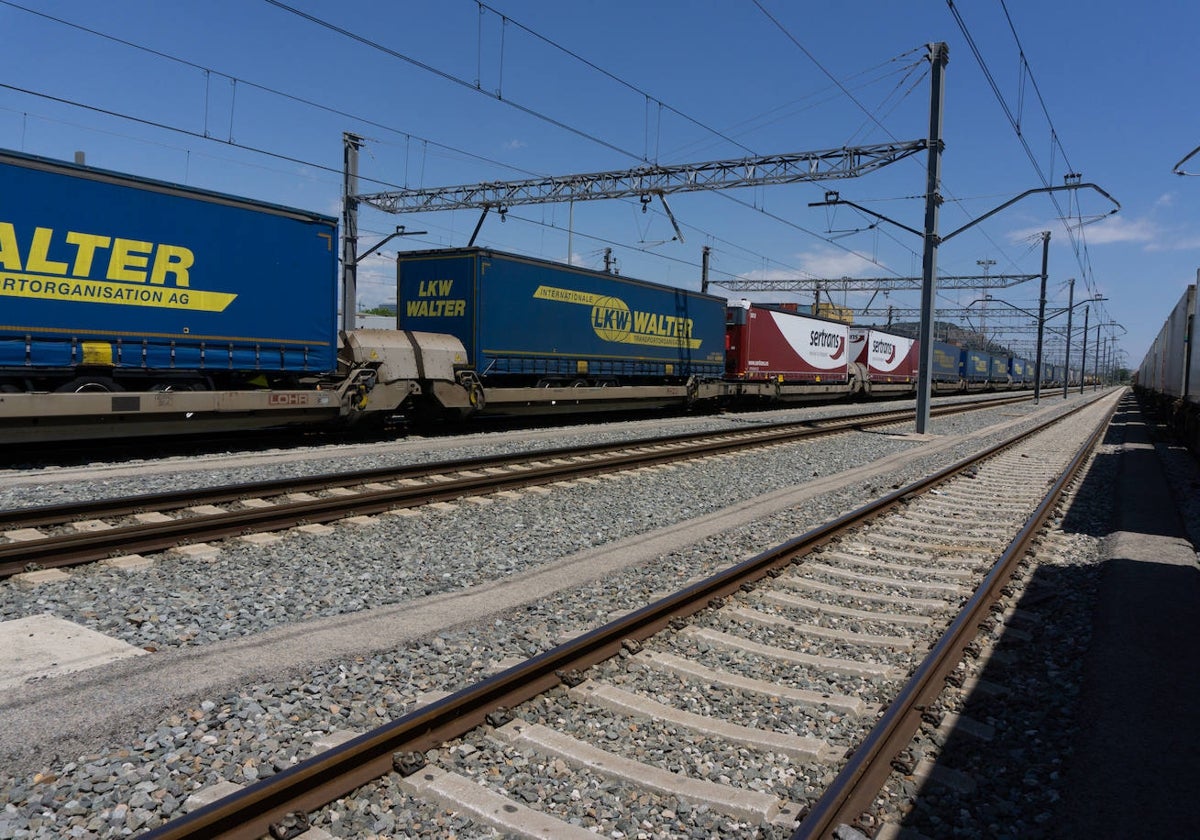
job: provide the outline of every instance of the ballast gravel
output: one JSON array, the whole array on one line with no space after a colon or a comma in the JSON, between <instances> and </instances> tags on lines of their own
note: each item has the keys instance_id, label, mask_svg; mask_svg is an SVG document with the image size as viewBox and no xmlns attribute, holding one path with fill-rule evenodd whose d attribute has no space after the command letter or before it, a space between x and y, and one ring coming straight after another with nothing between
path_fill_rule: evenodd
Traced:
<instances>
[{"instance_id":1,"label":"ballast gravel","mask_svg":"<svg viewBox=\"0 0 1200 840\"><path fill-rule=\"evenodd\" d=\"M412 464L437 463L474 457L510 455L538 450L609 443L622 443L696 432L718 432L785 422L800 422L870 411L884 412L913 407L911 401L866 405L849 403L748 413L676 417L507 432L479 432L451 437L409 437L390 442L315 446L263 451L216 453L200 457L169 457L157 460L112 462L98 461L88 466L17 468L0 469L0 510L114 497L122 497L256 481L266 481ZM970 404L977 396L937 398L934 405ZM902 430L911 429L912 422L896 427Z\"/></svg>"},{"instance_id":2,"label":"ballast gravel","mask_svg":"<svg viewBox=\"0 0 1200 840\"><path fill-rule=\"evenodd\" d=\"M569 553L707 514L763 492L834 474L918 446L921 442L873 431L724 457L608 481L553 488L553 492L408 518L382 517L366 527L339 526L330 536L293 536L266 548L231 542L214 562L167 558L134 575L88 566L65 582L30 588L8 582L0 586L0 618L48 612L149 649L196 646L259 633L267 628L394 603L519 574ZM882 481L864 482L706 539L600 581L584 583L485 623L447 630L399 649L311 667L298 674L200 699L120 743L102 738L75 753L43 757L37 767L6 760L0 779L7 801L0 815L0 840L59 837L102 838L132 835L180 814L183 801L196 790L223 780L244 784L270 775L305 757L330 733L374 727L415 708L429 692L453 691L578 632L827 520L978 447L969 441L951 453L920 459ZM318 826L340 837L481 837L493 833L405 796L390 777L322 811ZM0 495L0 506L29 503L31 486L40 502L181 487L181 482L211 483L278 478L274 468L155 478L143 467L140 479L113 477L89 488L16 483ZM740 837L771 836L735 821L690 813L686 804L646 800L647 813L604 817L608 837L652 837L643 824L662 826L662 808L683 815L690 836ZM749 773L787 774L769 784L801 802L829 780L793 764L725 756ZM615 750L651 761L667 733L622 728L601 711L588 725L607 724ZM1026 405L931 421L931 432L951 438L1032 412ZM550 779L545 768L530 764L522 788L568 798L561 805L594 798L597 814L606 806L604 795ZM331 462L293 460L279 470L328 472ZM872 701L870 681L852 677L842 689ZM685 759L695 765L718 764L698 742ZM332 458L344 470L364 467L355 461ZM544 718L560 718L550 694ZM422 458L403 452L396 463ZM601 436L629 434L607 427ZM427 460L456 457L445 450Z\"/></svg>"}]
</instances>

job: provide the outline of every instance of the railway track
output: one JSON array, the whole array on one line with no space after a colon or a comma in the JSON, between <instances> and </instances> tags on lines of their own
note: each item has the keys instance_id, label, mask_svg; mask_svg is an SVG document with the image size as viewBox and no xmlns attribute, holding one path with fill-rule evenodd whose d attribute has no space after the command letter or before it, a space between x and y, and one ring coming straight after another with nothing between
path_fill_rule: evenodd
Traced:
<instances>
[{"instance_id":1,"label":"railway track","mask_svg":"<svg viewBox=\"0 0 1200 840\"><path fill-rule=\"evenodd\" d=\"M425 799L475 830L548 837L614 835L674 836L696 832L735 835L823 837L867 808L930 705L956 668L993 601L1105 427L1116 400L1109 397L962 462L498 674L246 788L146 835L152 838L294 836L312 821L322 825L321 807L364 786L375 803ZM622 814L655 814L631 825Z\"/></svg>"},{"instance_id":2,"label":"railway track","mask_svg":"<svg viewBox=\"0 0 1200 840\"><path fill-rule=\"evenodd\" d=\"M595 446L559 448L499 457L476 458L405 467L378 469L87 502L0 511L0 530L7 540L0 543L0 579L33 570L62 568L119 556L162 551L184 545L287 529L302 524L322 524L353 516L364 516L462 498L698 458L751 448L785 444L840 432L888 426L911 419L911 410L862 413L825 420L763 425L717 433L706 432ZM1029 400L1026 396L934 407L933 416L943 416Z\"/></svg>"}]
</instances>

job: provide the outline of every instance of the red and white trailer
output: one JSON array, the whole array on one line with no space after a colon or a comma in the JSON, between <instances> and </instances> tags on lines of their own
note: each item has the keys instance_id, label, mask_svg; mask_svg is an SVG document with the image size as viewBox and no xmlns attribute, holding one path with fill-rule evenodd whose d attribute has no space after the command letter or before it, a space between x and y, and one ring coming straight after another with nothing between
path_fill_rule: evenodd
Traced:
<instances>
[{"instance_id":1,"label":"red and white trailer","mask_svg":"<svg viewBox=\"0 0 1200 840\"><path fill-rule=\"evenodd\" d=\"M726 330L726 380L740 384L739 394L777 400L793 400L851 393L857 387L851 375L849 356L849 327L842 323L743 301L728 307Z\"/></svg>"},{"instance_id":2,"label":"red and white trailer","mask_svg":"<svg viewBox=\"0 0 1200 840\"><path fill-rule=\"evenodd\" d=\"M889 391L899 392L913 390L917 379L919 343L913 339L866 327L851 327L849 331L850 353L851 361L860 368L864 381L864 389L867 393Z\"/></svg>"}]
</instances>

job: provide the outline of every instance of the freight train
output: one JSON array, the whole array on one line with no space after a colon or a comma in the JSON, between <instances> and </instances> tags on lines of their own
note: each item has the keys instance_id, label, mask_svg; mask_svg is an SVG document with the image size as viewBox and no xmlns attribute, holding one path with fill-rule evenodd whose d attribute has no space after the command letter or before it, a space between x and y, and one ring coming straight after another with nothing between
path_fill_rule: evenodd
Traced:
<instances>
[{"instance_id":1,"label":"freight train","mask_svg":"<svg viewBox=\"0 0 1200 840\"><path fill-rule=\"evenodd\" d=\"M1187 287L1152 343L1134 376L1135 390L1147 405L1158 411L1193 452L1200 452L1200 345L1195 339L1198 303L1197 284Z\"/></svg>"},{"instance_id":2,"label":"freight train","mask_svg":"<svg viewBox=\"0 0 1200 840\"><path fill-rule=\"evenodd\" d=\"M397 256L397 329L337 330L337 221L330 216L13 152L0 153L0 443L299 426L373 428L397 417L449 418L667 407L699 407L914 394L919 346L910 338L747 301L732 304L711 295L476 247L413 252ZM933 384L938 392L1023 387L1033 380L1029 361L968 351L940 342L934 347Z\"/></svg>"}]
</instances>

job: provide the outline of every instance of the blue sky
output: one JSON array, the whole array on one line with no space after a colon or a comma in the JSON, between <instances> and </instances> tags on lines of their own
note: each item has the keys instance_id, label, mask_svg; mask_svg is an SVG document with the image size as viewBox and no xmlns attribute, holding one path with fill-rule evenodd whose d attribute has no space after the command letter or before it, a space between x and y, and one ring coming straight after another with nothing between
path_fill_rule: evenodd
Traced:
<instances>
[{"instance_id":1,"label":"blue sky","mask_svg":"<svg viewBox=\"0 0 1200 840\"><path fill-rule=\"evenodd\" d=\"M66 160L82 150L91 165L338 215L343 131L366 137L360 165L363 191L442 186L827 149L925 137L929 103L927 42L949 43L945 89L942 234L955 229L1022 192L1079 173L1118 200L1121 210L1094 192L1031 196L942 246L938 269L949 274L1040 272L1040 230L1051 230L1049 293L1052 308L1066 305L1068 278L1076 278L1076 300L1100 294L1109 300L1090 307L1091 322L1120 322L1120 345L1135 366L1200 265L1200 177L1178 177L1171 168L1200 143L1195 33L1200 30L1200 5L1174 2L967 0L954 4L1004 103L1000 102L947 2L784 2L780 0L494 0L484 5L466 0L279 0L24 0L0 3L0 22L9 45L0 57L0 146ZM479 245L600 268L609 246L623 274L698 289L702 246L712 247L712 278L915 277L921 270L919 238L850 210L808 207L828 189L913 228L923 227L924 154L858 179L669 196L685 238L680 242L656 201L645 214L637 200L524 206L484 221ZM476 210L392 216L366 209L359 223L363 250L398 225L428 233L392 242L360 267L360 306L394 300L394 249L465 246L479 216ZM1031 355L1032 337L1001 303L981 314L989 333ZM1036 281L991 292L1016 307L1036 308ZM875 298L875 306L917 307L914 293L895 292ZM946 290L937 305L960 308L983 294ZM1059 213L1084 223L1073 245ZM862 306L870 295L838 293L835 302ZM811 302L810 297L761 293L753 297ZM1200 172L1200 154L1183 168Z\"/></svg>"}]
</instances>

